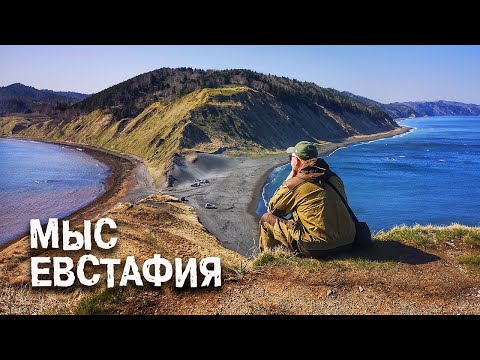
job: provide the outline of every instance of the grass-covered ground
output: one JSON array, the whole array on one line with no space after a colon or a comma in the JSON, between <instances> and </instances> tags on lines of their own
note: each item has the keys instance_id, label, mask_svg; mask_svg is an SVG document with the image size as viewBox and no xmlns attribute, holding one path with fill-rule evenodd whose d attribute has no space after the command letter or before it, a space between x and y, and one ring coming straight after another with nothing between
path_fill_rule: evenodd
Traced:
<instances>
[{"instance_id":1,"label":"grass-covered ground","mask_svg":"<svg viewBox=\"0 0 480 360\"><path fill-rule=\"evenodd\" d=\"M458 253L456 259L459 265L464 265L466 269L480 273L480 227L470 227L458 224L452 224L448 226L435 226L431 225L423 226L417 225L410 227L403 225L394 227L387 231L380 231L374 235L374 247L368 251L362 250L355 250L347 254L326 258L321 260L299 257L292 252L284 248L279 248L260 254L253 262L253 266L278 265L296 266L311 271L320 271L326 267L341 269L357 269L380 270L397 266L400 262L414 260L415 256L420 256L421 249L456 249Z\"/></svg>"},{"instance_id":2,"label":"grass-covered ground","mask_svg":"<svg viewBox=\"0 0 480 360\"><path fill-rule=\"evenodd\" d=\"M398 241L410 245L415 245L429 247L451 243L456 241L460 241L475 248L480 247L480 227L470 227L455 223L448 226L436 226L430 225L424 226L416 225L412 227L404 226L397 226L385 232L382 231L376 234L375 238L378 240L391 240Z\"/></svg>"},{"instance_id":3,"label":"grass-covered ground","mask_svg":"<svg viewBox=\"0 0 480 360\"><path fill-rule=\"evenodd\" d=\"M181 292L170 287L161 291L151 290L103 290L83 299L73 312L81 314L118 312L118 304L127 313L254 313L441 313L447 308L446 313L479 313L480 282L478 275L480 271L480 228L453 224L445 227L433 226L395 227L388 231L376 233L374 247L367 251L356 251L346 254L321 260L299 257L289 250L279 248L262 253L252 260L224 269L224 286L222 290L185 291ZM177 309L164 307L158 302L160 298L168 302L179 301ZM285 298L298 304L298 310L286 311ZM197 303L186 308L189 296L196 299ZM327 305L331 300L338 303L333 311ZM202 305L200 299L212 298L216 300ZM244 292L253 296L240 296L238 292ZM364 304L356 310L356 301ZM264 297L263 302L252 295ZM249 307L241 301L252 302ZM437 304L452 303L450 307ZM141 299L142 307L134 299ZM233 308L224 307L225 302ZM312 300L312 294L319 294ZM421 302L425 303L420 307L416 306Z\"/></svg>"}]
</instances>

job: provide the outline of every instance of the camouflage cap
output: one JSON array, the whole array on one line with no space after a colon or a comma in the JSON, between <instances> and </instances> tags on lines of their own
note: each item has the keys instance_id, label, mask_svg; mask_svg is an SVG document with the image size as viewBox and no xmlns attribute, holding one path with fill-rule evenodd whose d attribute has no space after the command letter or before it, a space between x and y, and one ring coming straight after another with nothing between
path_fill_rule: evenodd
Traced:
<instances>
[{"instance_id":1,"label":"camouflage cap","mask_svg":"<svg viewBox=\"0 0 480 360\"><path fill-rule=\"evenodd\" d=\"M298 143L293 147L289 147L286 151L287 153L291 153L293 154L302 160L306 160L318 157L318 151L316 147L313 143L306 141L301 141Z\"/></svg>"}]
</instances>

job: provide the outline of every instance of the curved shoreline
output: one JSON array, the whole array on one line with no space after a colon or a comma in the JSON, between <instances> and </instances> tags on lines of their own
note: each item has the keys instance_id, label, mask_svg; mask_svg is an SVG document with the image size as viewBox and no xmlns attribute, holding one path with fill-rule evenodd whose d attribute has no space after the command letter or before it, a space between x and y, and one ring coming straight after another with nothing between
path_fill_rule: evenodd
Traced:
<instances>
[{"instance_id":1,"label":"curved shoreline","mask_svg":"<svg viewBox=\"0 0 480 360\"><path fill-rule=\"evenodd\" d=\"M110 169L111 173L104 181L105 191L86 205L59 219L68 219L74 222L81 220L78 217L87 218L92 218L99 213L130 195L131 191L139 182L136 175L140 173L144 173L141 167L145 165L140 159L131 155L124 155L112 152L108 150L88 145L62 141L57 141L49 139L43 139L15 136L1 136L1 138L17 140L23 140L34 141L82 149L85 153L106 165ZM28 231L0 244L0 252L28 235ZM143 179L145 183L151 183L150 179Z\"/></svg>"},{"instance_id":2,"label":"curved shoreline","mask_svg":"<svg viewBox=\"0 0 480 360\"><path fill-rule=\"evenodd\" d=\"M369 141L384 139L408 133L414 129L412 127L404 126L399 126L401 127L388 132L387 132L370 135L355 136L346 139L337 143L331 143L318 148L319 156L324 156L337 150L353 144ZM247 209L250 212L258 218L256 211L261 194L267 178L272 171L280 166L284 165L287 161L283 161L271 167L264 173L261 176L256 182L254 190L254 194L256 194L256 198L252 200Z\"/></svg>"},{"instance_id":3,"label":"curved shoreline","mask_svg":"<svg viewBox=\"0 0 480 360\"><path fill-rule=\"evenodd\" d=\"M199 154L200 161L185 165L185 169L195 170L197 174L211 180L206 186L191 187L191 178L185 177L183 181L171 188L163 189L164 193L179 197L188 197L188 204L195 209L201 223L226 247L243 255L251 257L256 255L258 238L257 229L258 218L256 211L261 193L268 175L276 168L288 162L284 152L255 159L247 156L233 157L222 155ZM103 162L112 170L112 174L107 180L106 191L90 203L65 217L73 221L73 225L85 218L92 218L109 207L121 201L134 202L160 190L152 186L152 180L141 159L132 155L116 153L89 145L33 138L4 136L5 138L31 140L85 149L88 154ZM391 137L409 132L413 128L402 126L392 131L364 136L356 136L319 146L319 155L323 156L337 149L351 144ZM11 245L29 234L24 234L0 245L0 251ZM203 207L208 202L218 205L217 210L208 210ZM207 170L202 174L199 163L206 165ZM221 166L216 166L219 160L223 159Z\"/></svg>"},{"instance_id":4,"label":"curved shoreline","mask_svg":"<svg viewBox=\"0 0 480 360\"><path fill-rule=\"evenodd\" d=\"M258 239L258 217L256 213L259 198L268 175L277 167L288 162L287 155L283 152L277 154L256 158L246 156L234 157L223 155L199 154L196 162L183 164L177 168L176 178L178 182L172 188L164 189L167 194L186 199L186 203L195 209L201 223L226 247L248 257L256 256ZM322 156L341 147L356 143L386 138L409 132L411 128L403 126L392 131L364 136L356 136L319 146L319 154ZM196 187L191 186L195 178L202 179L208 179L209 183ZM205 209L205 203L214 204L218 209Z\"/></svg>"}]
</instances>

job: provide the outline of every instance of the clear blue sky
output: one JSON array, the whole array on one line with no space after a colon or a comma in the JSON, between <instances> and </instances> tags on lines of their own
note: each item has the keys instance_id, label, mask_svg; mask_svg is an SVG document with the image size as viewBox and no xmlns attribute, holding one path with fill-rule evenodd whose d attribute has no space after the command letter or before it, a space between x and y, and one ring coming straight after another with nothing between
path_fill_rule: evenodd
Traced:
<instances>
[{"instance_id":1,"label":"clear blue sky","mask_svg":"<svg viewBox=\"0 0 480 360\"><path fill-rule=\"evenodd\" d=\"M480 104L480 46L422 46L0 46L0 87L18 82L41 89L64 90L93 93L142 73L163 67L189 67L207 69L220 69L243 68L313 82L323 87L330 87L340 90L346 90L381 102L408 101L449 100Z\"/></svg>"}]
</instances>

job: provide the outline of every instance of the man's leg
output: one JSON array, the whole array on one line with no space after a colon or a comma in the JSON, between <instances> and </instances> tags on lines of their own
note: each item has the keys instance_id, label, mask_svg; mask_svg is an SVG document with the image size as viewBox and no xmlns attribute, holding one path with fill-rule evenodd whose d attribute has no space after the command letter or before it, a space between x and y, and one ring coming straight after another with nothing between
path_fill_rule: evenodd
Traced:
<instances>
[{"instance_id":1,"label":"man's leg","mask_svg":"<svg viewBox=\"0 0 480 360\"><path fill-rule=\"evenodd\" d=\"M290 247L289 242L291 238L289 227L291 227L290 222L282 218L273 215L269 213L265 213L261 218L259 222L259 241L260 251L264 251L268 249L274 248L275 246L282 245L288 248Z\"/></svg>"}]
</instances>

